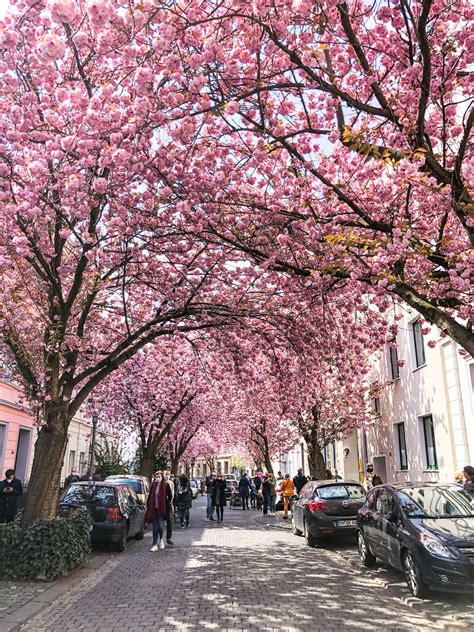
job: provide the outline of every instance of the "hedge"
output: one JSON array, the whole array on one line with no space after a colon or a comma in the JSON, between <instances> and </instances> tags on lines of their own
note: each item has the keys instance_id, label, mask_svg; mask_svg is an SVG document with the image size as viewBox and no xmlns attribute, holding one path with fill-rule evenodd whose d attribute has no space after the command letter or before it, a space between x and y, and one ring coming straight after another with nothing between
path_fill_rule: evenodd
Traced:
<instances>
[{"instance_id":1,"label":"hedge","mask_svg":"<svg viewBox=\"0 0 474 632\"><path fill-rule=\"evenodd\" d=\"M90 549L90 540L91 518L89 512L85 509L80 508L50 520L39 520L24 529L21 525L21 515L18 515L13 523L5 524L0 524L0 578L42 579L49 581L68 574L75 568L83 564L86 555Z\"/></svg>"}]
</instances>

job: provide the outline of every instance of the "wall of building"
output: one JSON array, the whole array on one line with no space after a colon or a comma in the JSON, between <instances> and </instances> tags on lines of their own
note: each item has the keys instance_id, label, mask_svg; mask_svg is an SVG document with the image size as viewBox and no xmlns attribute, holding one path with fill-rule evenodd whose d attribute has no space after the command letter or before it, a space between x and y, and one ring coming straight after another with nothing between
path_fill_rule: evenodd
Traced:
<instances>
[{"instance_id":1,"label":"wall of building","mask_svg":"<svg viewBox=\"0 0 474 632\"><path fill-rule=\"evenodd\" d=\"M37 432L34 424L35 420L21 400L21 392L13 382L0 380L0 465L1 479L7 469L16 469L18 477L24 482L28 481L33 455L33 447Z\"/></svg>"}]
</instances>

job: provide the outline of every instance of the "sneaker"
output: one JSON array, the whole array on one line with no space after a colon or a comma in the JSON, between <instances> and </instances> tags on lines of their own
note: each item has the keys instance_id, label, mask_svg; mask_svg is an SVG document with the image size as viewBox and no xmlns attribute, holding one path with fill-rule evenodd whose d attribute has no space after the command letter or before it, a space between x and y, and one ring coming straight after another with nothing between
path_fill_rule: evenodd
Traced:
<instances>
[{"instance_id":1,"label":"sneaker","mask_svg":"<svg viewBox=\"0 0 474 632\"><path fill-rule=\"evenodd\" d=\"M167 545L172 546L173 546L176 544L170 539L167 540Z\"/></svg>"},{"instance_id":2,"label":"sneaker","mask_svg":"<svg viewBox=\"0 0 474 632\"><path fill-rule=\"evenodd\" d=\"M288 516L283 516L283 519L288 519Z\"/></svg>"},{"instance_id":3,"label":"sneaker","mask_svg":"<svg viewBox=\"0 0 474 632\"><path fill-rule=\"evenodd\" d=\"M189 527L189 523L186 523L185 528L188 528Z\"/></svg>"},{"instance_id":4,"label":"sneaker","mask_svg":"<svg viewBox=\"0 0 474 632\"><path fill-rule=\"evenodd\" d=\"M163 550L165 548L165 544L164 540L161 540L159 546L160 550Z\"/></svg>"},{"instance_id":5,"label":"sneaker","mask_svg":"<svg viewBox=\"0 0 474 632\"><path fill-rule=\"evenodd\" d=\"M216 520L212 517L208 519L211 521L215 521Z\"/></svg>"},{"instance_id":6,"label":"sneaker","mask_svg":"<svg viewBox=\"0 0 474 632\"><path fill-rule=\"evenodd\" d=\"M158 551L158 547L156 544L152 546L150 550L150 552L154 552Z\"/></svg>"},{"instance_id":7,"label":"sneaker","mask_svg":"<svg viewBox=\"0 0 474 632\"><path fill-rule=\"evenodd\" d=\"M184 529L185 527L184 523L183 525L182 523L180 526L181 529Z\"/></svg>"},{"instance_id":8,"label":"sneaker","mask_svg":"<svg viewBox=\"0 0 474 632\"><path fill-rule=\"evenodd\" d=\"M207 521L211 521L211 518L207 517L206 520Z\"/></svg>"}]
</instances>

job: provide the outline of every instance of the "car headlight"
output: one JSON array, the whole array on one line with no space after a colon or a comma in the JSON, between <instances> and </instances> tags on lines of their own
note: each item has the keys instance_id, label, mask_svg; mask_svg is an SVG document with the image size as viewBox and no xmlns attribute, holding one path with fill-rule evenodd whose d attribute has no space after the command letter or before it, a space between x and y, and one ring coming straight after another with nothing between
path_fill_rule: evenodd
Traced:
<instances>
[{"instance_id":1,"label":"car headlight","mask_svg":"<svg viewBox=\"0 0 474 632\"><path fill-rule=\"evenodd\" d=\"M421 535L421 542L425 548L431 555L442 558L453 559L457 558L456 552L433 535L432 534L423 532Z\"/></svg>"}]
</instances>

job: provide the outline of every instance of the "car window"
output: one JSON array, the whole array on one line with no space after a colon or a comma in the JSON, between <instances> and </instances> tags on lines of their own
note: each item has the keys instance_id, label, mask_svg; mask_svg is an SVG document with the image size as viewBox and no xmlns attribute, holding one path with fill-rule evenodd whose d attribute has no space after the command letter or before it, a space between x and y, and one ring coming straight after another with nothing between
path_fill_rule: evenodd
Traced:
<instances>
[{"instance_id":1,"label":"car window","mask_svg":"<svg viewBox=\"0 0 474 632\"><path fill-rule=\"evenodd\" d=\"M131 487L135 492L139 493L143 493L143 483L141 480L127 479L123 479L118 478L114 479L110 479L112 483L113 482L117 482L125 484Z\"/></svg>"},{"instance_id":2,"label":"car window","mask_svg":"<svg viewBox=\"0 0 474 632\"><path fill-rule=\"evenodd\" d=\"M312 496L314 485L310 482L309 482L305 484L300 492L300 497L304 499L304 498L308 498Z\"/></svg>"},{"instance_id":3,"label":"car window","mask_svg":"<svg viewBox=\"0 0 474 632\"><path fill-rule=\"evenodd\" d=\"M405 514L410 518L451 518L474 517L474 500L471 494L455 484L451 486L423 486L399 490L396 494L397 499Z\"/></svg>"},{"instance_id":4,"label":"car window","mask_svg":"<svg viewBox=\"0 0 474 632\"><path fill-rule=\"evenodd\" d=\"M377 495L377 491L371 491L367 494L367 498L366 505L369 509L375 509L375 500Z\"/></svg>"},{"instance_id":5,"label":"car window","mask_svg":"<svg viewBox=\"0 0 474 632\"><path fill-rule=\"evenodd\" d=\"M394 506L394 502L393 498L389 492L385 490L380 490L377 495L376 500L376 511L382 515L387 515L393 511Z\"/></svg>"},{"instance_id":6,"label":"car window","mask_svg":"<svg viewBox=\"0 0 474 632\"><path fill-rule=\"evenodd\" d=\"M337 484L333 485L327 485L320 487L316 490L319 497L326 500L331 499L363 499L365 496L365 491L362 486L355 484Z\"/></svg>"},{"instance_id":7,"label":"car window","mask_svg":"<svg viewBox=\"0 0 474 632\"><path fill-rule=\"evenodd\" d=\"M61 498L61 502L77 504L95 503L105 505L113 505L115 502L115 491L113 487L89 485L71 485L63 494Z\"/></svg>"}]
</instances>

